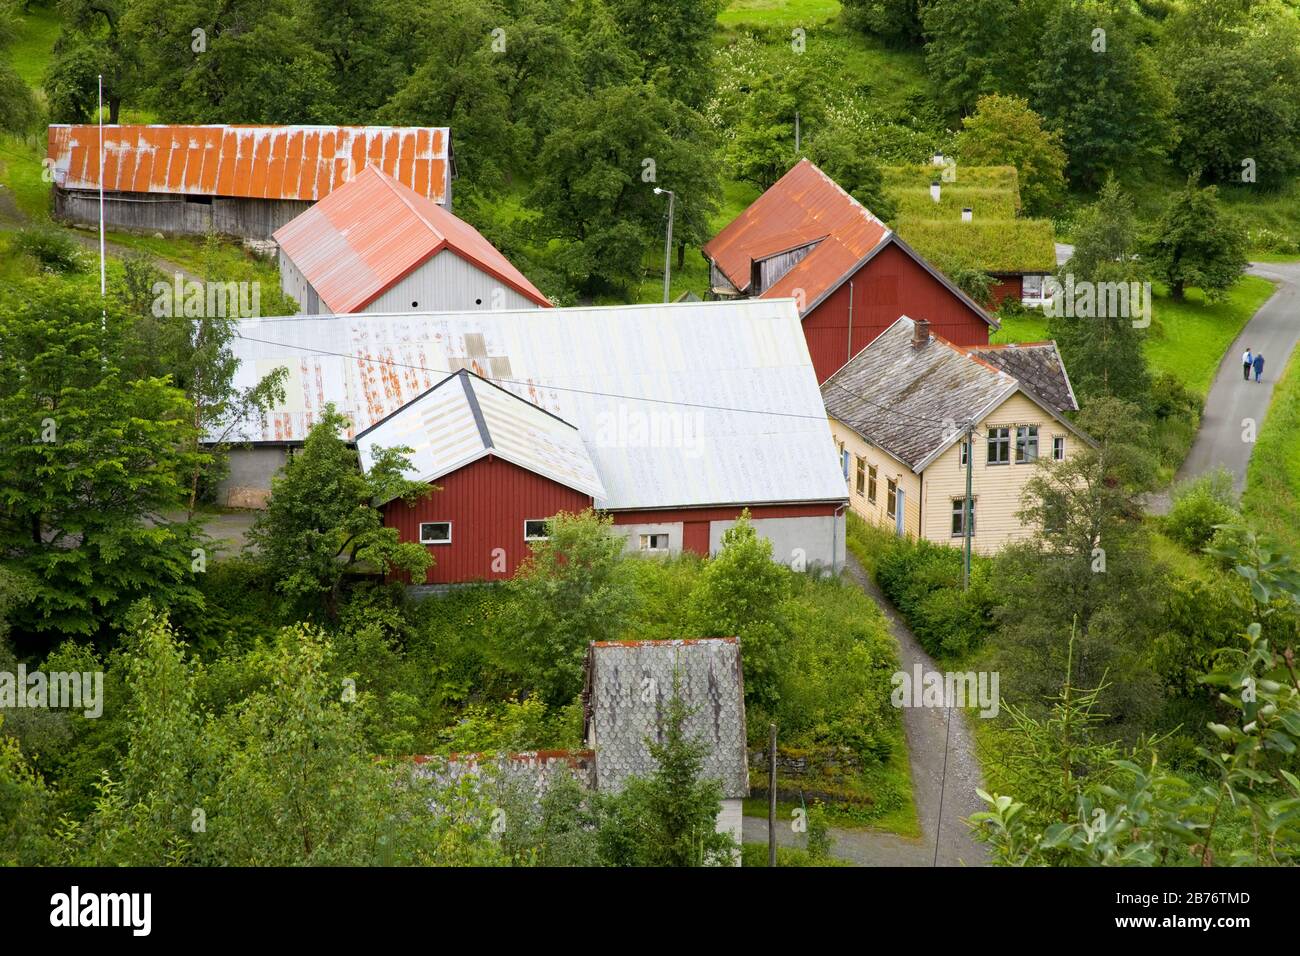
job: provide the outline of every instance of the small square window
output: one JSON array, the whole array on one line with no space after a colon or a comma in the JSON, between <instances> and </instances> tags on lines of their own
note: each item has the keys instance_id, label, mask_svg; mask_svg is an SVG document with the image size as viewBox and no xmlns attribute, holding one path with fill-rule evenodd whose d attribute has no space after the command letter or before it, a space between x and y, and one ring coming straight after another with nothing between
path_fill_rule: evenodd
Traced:
<instances>
[{"instance_id":1,"label":"small square window","mask_svg":"<svg viewBox=\"0 0 1300 956\"><path fill-rule=\"evenodd\" d=\"M524 536L526 541L540 541L549 539L548 521L545 519L531 519L524 522Z\"/></svg>"},{"instance_id":2,"label":"small square window","mask_svg":"<svg viewBox=\"0 0 1300 956\"><path fill-rule=\"evenodd\" d=\"M452 522L426 522L420 524L420 542L424 544L450 544L452 540Z\"/></svg>"},{"instance_id":3,"label":"small square window","mask_svg":"<svg viewBox=\"0 0 1300 956\"><path fill-rule=\"evenodd\" d=\"M1053 436L1052 454L1054 460L1059 461L1064 460L1065 456L1065 436Z\"/></svg>"},{"instance_id":4,"label":"small square window","mask_svg":"<svg viewBox=\"0 0 1300 956\"><path fill-rule=\"evenodd\" d=\"M667 552L669 549L669 535L666 533L648 533L639 535L639 551L651 553Z\"/></svg>"},{"instance_id":5,"label":"small square window","mask_svg":"<svg viewBox=\"0 0 1300 956\"><path fill-rule=\"evenodd\" d=\"M952 529L951 533L953 537L963 537L965 533L965 506L967 498L954 498L952 502ZM970 507L971 525L971 535L976 534L976 499L971 499Z\"/></svg>"}]
</instances>

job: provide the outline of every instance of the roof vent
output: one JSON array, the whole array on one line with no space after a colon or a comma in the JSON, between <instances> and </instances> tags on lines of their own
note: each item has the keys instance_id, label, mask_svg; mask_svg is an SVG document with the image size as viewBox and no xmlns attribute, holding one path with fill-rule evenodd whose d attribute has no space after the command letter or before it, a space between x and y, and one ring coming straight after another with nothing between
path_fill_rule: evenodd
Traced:
<instances>
[{"instance_id":1,"label":"roof vent","mask_svg":"<svg viewBox=\"0 0 1300 956\"><path fill-rule=\"evenodd\" d=\"M927 319L914 320L911 343L913 347L919 349L928 343L930 339L930 323Z\"/></svg>"},{"instance_id":2,"label":"roof vent","mask_svg":"<svg viewBox=\"0 0 1300 956\"><path fill-rule=\"evenodd\" d=\"M932 180L930 187L930 195L932 200L936 203L940 202L941 194L941 184L939 180Z\"/></svg>"},{"instance_id":3,"label":"roof vent","mask_svg":"<svg viewBox=\"0 0 1300 956\"><path fill-rule=\"evenodd\" d=\"M961 218L963 222L971 222L973 219L973 209L970 207L963 207L961 213Z\"/></svg>"}]
</instances>

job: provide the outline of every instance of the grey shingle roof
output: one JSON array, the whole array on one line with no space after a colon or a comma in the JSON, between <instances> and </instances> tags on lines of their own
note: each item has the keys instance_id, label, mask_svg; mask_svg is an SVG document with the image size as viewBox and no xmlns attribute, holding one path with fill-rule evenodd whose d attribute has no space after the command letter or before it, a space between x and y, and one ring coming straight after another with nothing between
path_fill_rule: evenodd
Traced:
<instances>
[{"instance_id":1,"label":"grey shingle roof","mask_svg":"<svg viewBox=\"0 0 1300 956\"><path fill-rule=\"evenodd\" d=\"M1046 342L970 347L971 352L1015 377L1033 394L1058 412L1078 411L1078 404L1055 342Z\"/></svg>"},{"instance_id":2,"label":"grey shingle roof","mask_svg":"<svg viewBox=\"0 0 1300 956\"><path fill-rule=\"evenodd\" d=\"M914 469L935 451L951 440L964 422L982 413L999 398L1009 396L1019 387L1016 379L933 334L919 349L912 344L915 322L903 315L821 386L827 413Z\"/></svg>"},{"instance_id":3,"label":"grey shingle roof","mask_svg":"<svg viewBox=\"0 0 1300 956\"><path fill-rule=\"evenodd\" d=\"M728 799L748 796L744 691L739 642L732 638L694 640L593 643L588 649L585 697L587 744L595 750L597 789L606 792L619 792L629 776L649 776L657 766L646 741L662 742L666 733L665 720L673 694L675 673L680 695L691 711L685 727L686 736L705 745L702 776L719 780Z\"/></svg>"}]
</instances>

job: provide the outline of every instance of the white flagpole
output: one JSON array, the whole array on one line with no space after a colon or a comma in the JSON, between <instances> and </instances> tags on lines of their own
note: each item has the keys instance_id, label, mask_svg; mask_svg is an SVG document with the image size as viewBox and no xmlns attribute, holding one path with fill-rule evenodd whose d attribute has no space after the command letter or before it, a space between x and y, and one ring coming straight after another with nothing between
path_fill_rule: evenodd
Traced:
<instances>
[{"instance_id":1,"label":"white flagpole","mask_svg":"<svg viewBox=\"0 0 1300 956\"><path fill-rule=\"evenodd\" d=\"M98 113L99 135L98 139L99 167L99 242L101 285L101 297L106 297L105 235L104 214L104 186L103 182L104 166L102 79L102 73L98 78Z\"/></svg>"}]
</instances>

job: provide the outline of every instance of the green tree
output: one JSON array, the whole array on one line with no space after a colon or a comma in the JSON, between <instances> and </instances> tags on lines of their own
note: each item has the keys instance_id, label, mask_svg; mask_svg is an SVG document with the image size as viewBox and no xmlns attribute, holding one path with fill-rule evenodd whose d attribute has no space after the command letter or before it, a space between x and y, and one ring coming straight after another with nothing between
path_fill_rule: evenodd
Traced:
<instances>
[{"instance_id":1,"label":"green tree","mask_svg":"<svg viewBox=\"0 0 1300 956\"><path fill-rule=\"evenodd\" d=\"M181 477L194 466L192 410L182 394L159 378L129 378L117 366L127 321L115 304L74 283L30 281L0 303L0 427L8 437L0 450L0 551L11 566L29 575L35 594L15 615L21 629L92 636L107 621L120 621L128 606L144 594L172 604L193 606L200 600L190 568L198 542L195 528L167 517L183 500Z\"/></svg>"},{"instance_id":2,"label":"green tree","mask_svg":"<svg viewBox=\"0 0 1300 956\"><path fill-rule=\"evenodd\" d=\"M1155 703L1154 676L1144 651L1159 610L1157 578L1144 537L1142 495L1154 482L1155 462L1149 448L1149 429L1137 407L1112 398L1098 398L1084 407L1079 422L1097 444L1080 444L1064 461L1041 460L1023 490L1019 519L1037 532L1033 540L1007 548L999 557L993 578L999 582L1001 601L994 614L1001 628L998 652L1007 686L1017 687L1019 703L1046 696L1051 691L1049 675L1065 670L1067 645L1060 636L1074 631L1072 674L1077 686L1096 687L1109 682L1104 701L1115 721L1134 728Z\"/></svg>"},{"instance_id":3,"label":"green tree","mask_svg":"<svg viewBox=\"0 0 1300 956\"><path fill-rule=\"evenodd\" d=\"M1073 184L1094 188L1110 173L1140 167L1145 161L1162 156L1170 138L1169 112L1172 106L1168 82L1156 68L1150 53L1136 39L1140 27L1134 16L1112 12L1084 0L1062 0L1035 32L1041 39L1030 88L1030 104L1059 135L1068 159L1067 172Z\"/></svg>"},{"instance_id":4,"label":"green tree","mask_svg":"<svg viewBox=\"0 0 1300 956\"><path fill-rule=\"evenodd\" d=\"M630 48L643 64L643 79L650 81L667 97L697 109L703 106L713 87L713 76L710 66L717 17L723 6L722 0L610 0L611 13L622 26Z\"/></svg>"},{"instance_id":5,"label":"green tree","mask_svg":"<svg viewBox=\"0 0 1300 956\"><path fill-rule=\"evenodd\" d=\"M0 129L17 134L24 134L32 130L39 118L39 109L30 89L8 62L0 61ZM0 4L0 56L17 40L19 24L16 0L3 0Z\"/></svg>"},{"instance_id":6,"label":"green tree","mask_svg":"<svg viewBox=\"0 0 1300 956\"><path fill-rule=\"evenodd\" d=\"M1011 165L1017 169L1021 196L1025 211L1035 215L1046 214L1058 204L1064 192L1066 156L1060 144L1060 134L1043 129L1041 118L1030 109L1027 101L1019 97L994 94L979 98L974 114L962 118L963 130L957 135L956 148L960 162L969 165Z\"/></svg>"},{"instance_id":7,"label":"green tree","mask_svg":"<svg viewBox=\"0 0 1300 956\"><path fill-rule=\"evenodd\" d=\"M1152 274L1168 285L1171 297L1176 301L1183 301L1187 286L1200 288L1210 300L1219 300L1244 272L1247 265L1245 231L1234 216L1223 209L1214 186L1199 188L1194 178L1189 178L1185 189L1173 198L1162 214L1147 245L1147 255Z\"/></svg>"},{"instance_id":8,"label":"green tree","mask_svg":"<svg viewBox=\"0 0 1300 956\"><path fill-rule=\"evenodd\" d=\"M804 63L806 58L801 58L792 69L762 75L746 90L742 109L726 151L727 160L736 178L754 185L760 190L766 190L800 159L795 149L796 116L803 130L819 130L826 121L827 80L818 66ZM849 166L854 158L844 155L843 137L826 131L833 139L827 146L827 154L838 166Z\"/></svg>"},{"instance_id":9,"label":"green tree","mask_svg":"<svg viewBox=\"0 0 1300 956\"><path fill-rule=\"evenodd\" d=\"M897 214L896 203L886 194L882 170L876 160L857 145L852 135L842 129L832 129L815 136L810 145L810 157L826 175L881 220L890 220Z\"/></svg>"},{"instance_id":10,"label":"green tree","mask_svg":"<svg viewBox=\"0 0 1300 956\"><path fill-rule=\"evenodd\" d=\"M272 492L265 511L258 514L248 538L267 567L277 576L277 589L289 597L310 602L322 600L331 618L337 614L340 593L346 574L362 565L384 574L402 572L419 581L433 562L426 547L416 542L401 542L397 529L385 527L376 502L404 501L410 506L432 492L434 486L402 477L409 468L406 448L376 449L369 469L362 473L356 451L347 445L343 436L349 424L345 417L329 406L310 432L300 453L287 462L283 474L272 480Z\"/></svg>"},{"instance_id":11,"label":"green tree","mask_svg":"<svg viewBox=\"0 0 1300 956\"><path fill-rule=\"evenodd\" d=\"M652 191L657 186L675 191L676 235L683 242L701 243L709 234L709 218L718 205L719 189L712 163L711 138L701 115L660 95L653 85L634 84L606 88L566 101L563 122L544 140L529 204L540 212L539 228L543 236L564 241L563 265L573 285L585 293L629 288L643 277L643 256L662 241L666 201Z\"/></svg>"},{"instance_id":12,"label":"green tree","mask_svg":"<svg viewBox=\"0 0 1300 956\"><path fill-rule=\"evenodd\" d=\"M1076 390L1085 402L1097 396L1114 396L1136 403L1144 402L1150 391L1150 377L1142 348L1143 330L1135 322L1134 300L1129 297L1129 309L1111 308L1102 283L1130 284L1146 278L1140 252L1138 228L1131 200L1113 179L1107 181L1095 203L1079 213L1075 226L1075 244L1072 256L1059 270L1057 300L1050 312L1048 327L1050 336L1058 342ZM1071 314L1064 301L1080 283L1090 283L1096 305L1093 316Z\"/></svg>"},{"instance_id":13,"label":"green tree","mask_svg":"<svg viewBox=\"0 0 1300 956\"><path fill-rule=\"evenodd\" d=\"M106 123L118 123L123 101L132 89L136 72L135 45L123 22L134 0L60 0L62 26L44 82L53 120L65 122L86 122L93 117L98 95L98 75L103 74L103 99L108 111Z\"/></svg>"},{"instance_id":14,"label":"green tree","mask_svg":"<svg viewBox=\"0 0 1300 956\"><path fill-rule=\"evenodd\" d=\"M926 38L926 70L936 87L939 105L950 114L963 115L972 111L981 96L1002 91L1014 82L1010 74L1017 61L1013 45L1021 34L1021 7L1013 0L930 0L920 12Z\"/></svg>"},{"instance_id":15,"label":"green tree","mask_svg":"<svg viewBox=\"0 0 1300 956\"><path fill-rule=\"evenodd\" d=\"M1184 47L1173 40L1168 41L1176 66L1173 76L1174 114L1179 136L1175 157L1180 167L1188 173L1200 172L1211 182L1276 186L1285 183L1298 166L1294 144L1300 133L1300 106L1292 92L1300 83L1300 29L1293 12L1261 3L1250 22L1214 31L1216 37L1195 42L1195 55L1178 55Z\"/></svg>"},{"instance_id":16,"label":"green tree","mask_svg":"<svg viewBox=\"0 0 1300 956\"><path fill-rule=\"evenodd\" d=\"M622 566L626 539L612 532L612 521L588 511L578 514L561 513L548 521L548 539L533 544L532 553L506 586L512 604L506 626L511 637L506 654L516 669L550 706L560 706L573 700L580 690L586 649L590 642L619 639L635 601L634 589Z\"/></svg>"},{"instance_id":17,"label":"green tree","mask_svg":"<svg viewBox=\"0 0 1300 956\"><path fill-rule=\"evenodd\" d=\"M878 37L890 45L903 47L920 45L923 37L922 16L928 0L846 0L842 4L844 20L850 27Z\"/></svg>"},{"instance_id":18,"label":"green tree","mask_svg":"<svg viewBox=\"0 0 1300 956\"><path fill-rule=\"evenodd\" d=\"M777 702L782 653L789 636L788 624L783 614L782 603L790 594L790 570L773 562L772 542L757 535L746 509L734 525L722 534L722 548L706 565L688 599L688 619L692 632L699 635L739 637L745 656L747 705L764 707L770 712Z\"/></svg>"}]
</instances>

